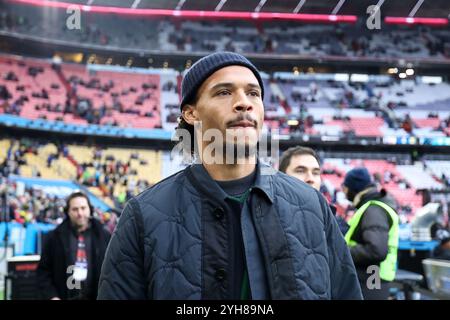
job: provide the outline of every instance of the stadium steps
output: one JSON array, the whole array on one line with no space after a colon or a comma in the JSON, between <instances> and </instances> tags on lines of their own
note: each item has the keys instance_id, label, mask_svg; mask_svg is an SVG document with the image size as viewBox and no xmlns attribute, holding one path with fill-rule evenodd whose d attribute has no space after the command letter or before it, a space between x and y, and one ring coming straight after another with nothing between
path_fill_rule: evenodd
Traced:
<instances>
[{"instance_id":1,"label":"stadium steps","mask_svg":"<svg viewBox=\"0 0 450 320\"><path fill-rule=\"evenodd\" d=\"M280 104L285 110L286 114L290 114L291 112L291 108L288 103L286 97L278 84L274 82L271 82L270 85L270 89L273 95L277 96L280 100Z\"/></svg>"},{"instance_id":2,"label":"stadium steps","mask_svg":"<svg viewBox=\"0 0 450 320\"><path fill-rule=\"evenodd\" d=\"M69 153L78 164L86 163L90 163L92 161L94 149L89 147L81 146L69 145L71 146L68 146Z\"/></svg>"},{"instance_id":3,"label":"stadium steps","mask_svg":"<svg viewBox=\"0 0 450 320\"><path fill-rule=\"evenodd\" d=\"M52 167L48 168L46 163L46 159L43 158L32 153L28 153L24 156L27 162L27 166L31 168L29 170L21 171L21 175L28 177L32 177L32 168L34 168L41 173L41 178L50 179L67 179L56 167ZM25 173L22 172L26 172L26 176Z\"/></svg>"},{"instance_id":4,"label":"stadium steps","mask_svg":"<svg viewBox=\"0 0 450 320\"><path fill-rule=\"evenodd\" d=\"M383 183L383 187L395 198L400 205L411 206L413 210L413 212L422 206L422 197L416 193L416 189L413 184L410 183L407 178L402 172L398 170L398 166L388 162L384 160L363 160L364 166L372 173L370 174L379 173L382 177L385 171L389 171L393 174L408 181L411 185L412 188L408 189L403 189L397 184L392 181L389 183Z\"/></svg>"},{"instance_id":5,"label":"stadium steps","mask_svg":"<svg viewBox=\"0 0 450 320\"><path fill-rule=\"evenodd\" d=\"M75 180L76 174L76 168L66 159L61 155L58 158L53 160L50 168L54 173L49 175L56 175L57 179ZM43 166L47 169L47 161L48 157L52 154L58 154L58 149L54 144L50 143L40 148L39 149L38 154L43 162Z\"/></svg>"},{"instance_id":6,"label":"stadium steps","mask_svg":"<svg viewBox=\"0 0 450 320\"><path fill-rule=\"evenodd\" d=\"M77 169L71 161L65 157L61 156L59 158L53 161L52 166L52 167L56 167L58 171L62 173L64 177L70 180L75 180L77 175Z\"/></svg>"},{"instance_id":7,"label":"stadium steps","mask_svg":"<svg viewBox=\"0 0 450 320\"><path fill-rule=\"evenodd\" d=\"M414 165L401 165L397 166L397 169L413 188L418 189L442 189L442 184L434 180L425 170L422 163L417 163Z\"/></svg>"},{"instance_id":8,"label":"stadium steps","mask_svg":"<svg viewBox=\"0 0 450 320\"><path fill-rule=\"evenodd\" d=\"M19 172L20 176L24 177L29 178L33 177L33 170L32 166L28 165L23 165L19 166Z\"/></svg>"},{"instance_id":9,"label":"stadium steps","mask_svg":"<svg viewBox=\"0 0 450 320\"><path fill-rule=\"evenodd\" d=\"M158 182L162 179L162 151L142 150L144 151L140 151L140 159L145 159L149 165L139 165L137 168L138 179L142 179L147 180L150 184L154 184Z\"/></svg>"},{"instance_id":10,"label":"stadium steps","mask_svg":"<svg viewBox=\"0 0 450 320\"><path fill-rule=\"evenodd\" d=\"M124 164L130 163L129 170L135 170L136 172L135 181L144 180L153 185L162 179L162 152L150 150L133 149L107 148L102 151L102 156L100 160L100 164L110 164L107 160L110 156L114 157L115 161L120 161ZM94 155L94 148L82 146L69 145L68 147L70 155L79 163L91 163ZM119 180L114 187L114 197L127 188L122 186ZM95 175L95 168L89 168L88 170L91 175ZM139 159L132 159L132 154L137 154ZM141 164L141 160L145 160L147 164ZM133 178L133 175L128 174L129 179ZM103 195L102 191L99 188L98 192ZM106 201L107 198L101 197ZM104 180L102 176L100 180Z\"/></svg>"},{"instance_id":11,"label":"stadium steps","mask_svg":"<svg viewBox=\"0 0 450 320\"><path fill-rule=\"evenodd\" d=\"M113 207L114 207L114 203L113 202L109 197L105 197L103 193L100 189L101 188L95 187L88 187L88 190L98 198L104 201L108 206Z\"/></svg>"},{"instance_id":12,"label":"stadium steps","mask_svg":"<svg viewBox=\"0 0 450 320\"><path fill-rule=\"evenodd\" d=\"M412 119L415 125L420 128L434 128L432 129L438 128L441 120L438 118L434 118L418 119L414 118Z\"/></svg>"},{"instance_id":13,"label":"stadium steps","mask_svg":"<svg viewBox=\"0 0 450 320\"><path fill-rule=\"evenodd\" d=\"M136 170L138 179L145 180L151 184L153 184L161 180L162 164L161 158L163 153L160 151L146 150L124 149L110 148L105 150L102 154L102 163L105 163L108 156L114 156L115 160L124 163L130 162L130 169ZM134 153L138 153L138 159L131 159L131 155ZM148 164L140 164L140 160L145 160Z\"/></svg>"},{"instance_id":14,"label":"stadium steps","mask_svg":"<svg viewBox=\"0 0 450 320\"><path fill-rule=\"evenodd\" d=\"M115 148L107 148L102 154L102 161L106 161L106 157L113 156L116 161L121 161L122 163L126 163L130 160L131 154L136 150L130 150Z\"/></svg>"},{"instance_id":15,"label":"stadium steps","mask_svg":"<svg viewBox=\"0 0 450 320\"><path fill-rule=\"evenodd\" d=\"M436 176L440 179L441 179L444 173L447 177L450 176L450 161L434 160L428 160L427 162L426 160L427 170Z\"/></svg>"},{"instance_id":16,"label":"stadium steps","mask_svg":"<svg viewBox=\"0 0 450 320\"><path fill-rule=\"evenodd\" d=\"M1 141L0 139L0 163L4 161L6 159L8 151L11 145L10 141L6 139L2 139Z\"/></svg>"}]
</instances>

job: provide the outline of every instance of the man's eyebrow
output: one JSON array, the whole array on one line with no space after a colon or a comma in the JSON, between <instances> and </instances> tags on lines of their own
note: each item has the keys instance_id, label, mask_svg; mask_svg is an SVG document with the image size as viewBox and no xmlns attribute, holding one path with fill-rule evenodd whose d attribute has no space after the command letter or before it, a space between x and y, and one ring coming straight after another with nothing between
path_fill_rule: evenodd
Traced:
<instances>
[{"instance_id":1,"label":"man's eyebrow","mask_svg":"<svg viewBox=\"0 0 450 320\"><path fill-rule=\"evenodd\" d=\"M295 167L294 170L297 169L308 169L308 167L301 165L299 165ZM320 172L320 168L319 167L316 167L312 168L312 172L313 171L319 170Z\"/></svg>"},{"instance_id":2,"label":"man's eyebrow","mask_svg":"<svg viewBox=\"0 0 450 320\"><path fill-rule=\"evenodd\" d=\"M230 82L224 82L216 84L209 89L212 91L213 91L220 88L231 88L235 87L235 84ZM249 83L245 86L256 89L261 90L261 87L257 84L251 83Z\"/></svg>"},{"instance_id":3,"label":"man's eyebrow","mask_svg":"<svg viewBox=\"0 0 450 320\"><path fill-rule=\"evenodd\" d=\"M234 86L233 83L229 83L222 82L217 84L216 84L210 88L210 91L214 91L220 88L232 88Z\"/></svg>"},{"instance_id":4,"label":"man's eyebrow","mask_svg":"<svg viewBox=\"0 0 450 320\"><path fill-rule=\"evenodd\" d=\"M261 90L261 88L259 84L249 83L248 82L247 86L255 89Z\"/></svg>"}]
</instances>

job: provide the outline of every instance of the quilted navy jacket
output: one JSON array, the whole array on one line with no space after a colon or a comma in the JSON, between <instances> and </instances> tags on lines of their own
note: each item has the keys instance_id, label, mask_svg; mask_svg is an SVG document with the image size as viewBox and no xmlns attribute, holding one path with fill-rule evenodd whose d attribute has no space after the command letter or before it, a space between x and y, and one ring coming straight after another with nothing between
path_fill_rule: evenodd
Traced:
<instances>
[{"instance_id":1,"label":"quilted navy jacket","mask_svg":"<svg viewBox=\"0 0 450 320\"><path fill-rule=\"evenodd\" d=\"M129 201L126 206L110 242L102 268L98 299L228 299L227 278L224 270L229 270L227 228L227 221L218 213L225 204L223 191L200 164L195 164L167 178ZM242 231L252 299L362 299L361 292L353 262L346 244L326 201L319 192L302 182L262 164L258 164L255 184L241 214Z\"/></svg>"}]
</instances>

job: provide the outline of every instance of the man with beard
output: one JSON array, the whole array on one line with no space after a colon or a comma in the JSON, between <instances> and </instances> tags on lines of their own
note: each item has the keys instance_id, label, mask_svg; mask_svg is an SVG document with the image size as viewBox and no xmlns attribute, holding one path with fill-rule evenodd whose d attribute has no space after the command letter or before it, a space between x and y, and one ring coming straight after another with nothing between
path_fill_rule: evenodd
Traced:
<instances>
[{"instance_id":1,"label":"man with beard","mask_svg":"<svg viewBox=\"0 0 450 320\"><path fill-rule=\"evenodd\" d=\"M359 278L364 299L369 300L386 300L389 295L389 282L394 280L396 271L397 256L399 236L399 219L395 210L396 204L393 198L388 195L384 189L378 190L371 178L366 168L359 167L351 170L346 174L342 189L348 200L353 202L356 212L348 222L350 227L345 235L345 239L348 244ZM374 270L373 265L379 268L375 274Z\"/></svg>"},{"instance_id":2,"label":"man with beard","mask_svg":"<svg viewBox=\"0 0 450 320\"><path fill-rule=\"evenodd\" d=\"M218 52L202 58L192 66L183 79L182 86L181 116L178 133L197 159L196 163L156 184L128 202L123 212L106 254L99 286L99 299L362 299L354 267L347 247L326 201L319 192L296 179L276 171L258 161L257 147L264 118L263 96L264 86L260 74L254 65L241 55L227 52Z\"/></svg>"},{"instance_id":3,"label":"man with beard","mask_svg":"<svg viewBox=\"0 0 450 320\"><path fill-rule=\"evenodd\" d=\"M67 198L65 212L66 218L56 229L49 233L43 247L40 261L37 271L38 283L41 299L63 300L96 299L98 283L102 264L108 242L110 238L110 234L98 220L92 217L93 209L88 197L80 191L76 191ZM73 286L67 284L74 284Z\"/></svg>"}]
</instances>

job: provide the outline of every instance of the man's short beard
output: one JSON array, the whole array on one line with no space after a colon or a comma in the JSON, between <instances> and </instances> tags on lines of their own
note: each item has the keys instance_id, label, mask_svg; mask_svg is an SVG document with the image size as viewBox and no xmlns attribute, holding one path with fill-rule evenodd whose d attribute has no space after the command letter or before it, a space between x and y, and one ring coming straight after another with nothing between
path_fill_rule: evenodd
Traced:
<instances>
[{"instance_id":1,"label":"man's short beard","mask_svg":"<svg viewBox=\"0 0 450 320\"><path fill-rule=\"evenodd\" d=\"M258 133L255 131L244 133L239 130L238 131L227 129L226 132L226 137L223 146L223 152L226 164L247 164L252 161L254 161L258 148Z\"/></svg>"},{"instance_id":2,"label":"man's short beard","mask_svg":"<svg viewBox=\"0 0 450 320\"><path fill-rule=\"evenodd\" d=\"M247 143L243 144L240 144L233 142L229 143L225 143L223 147L223 153L225 157L225 163L230 164L237 164L242 162L246 163L256 158L257 153L258 149L258 144L251 144ZM233 163L229 163L231 159Z\"/></svg>"},{"instance_id":3,"label":"man's short beard","mask_svg":"<svg viewBox=\"0 0 450 320\"><path fill-rule=\"evenodd\" d=\"M202 141L212 141L203 145L196 153L202 156L198 160L203 163L208 165L217 164L235 165L250 164L256 164L256 158L258 147L258 140L257 131L244 134L242 134L242 131L227 130L225 135L217 129L208 129L202 136Z\"/></svg>"},{"instance_id":4,"label":"man's short beard","mask_svg":"<svg viewBox=\"0 0 450 320\"><path fill-rule=\"evenodd\" d=\"M77 222L75 222L71 220L70 221L71 224L73 228L77 231L86 227L86 229L90 227L90 220L88 217L86 224L81 224Z\"/></svg>"}]
</instances>

